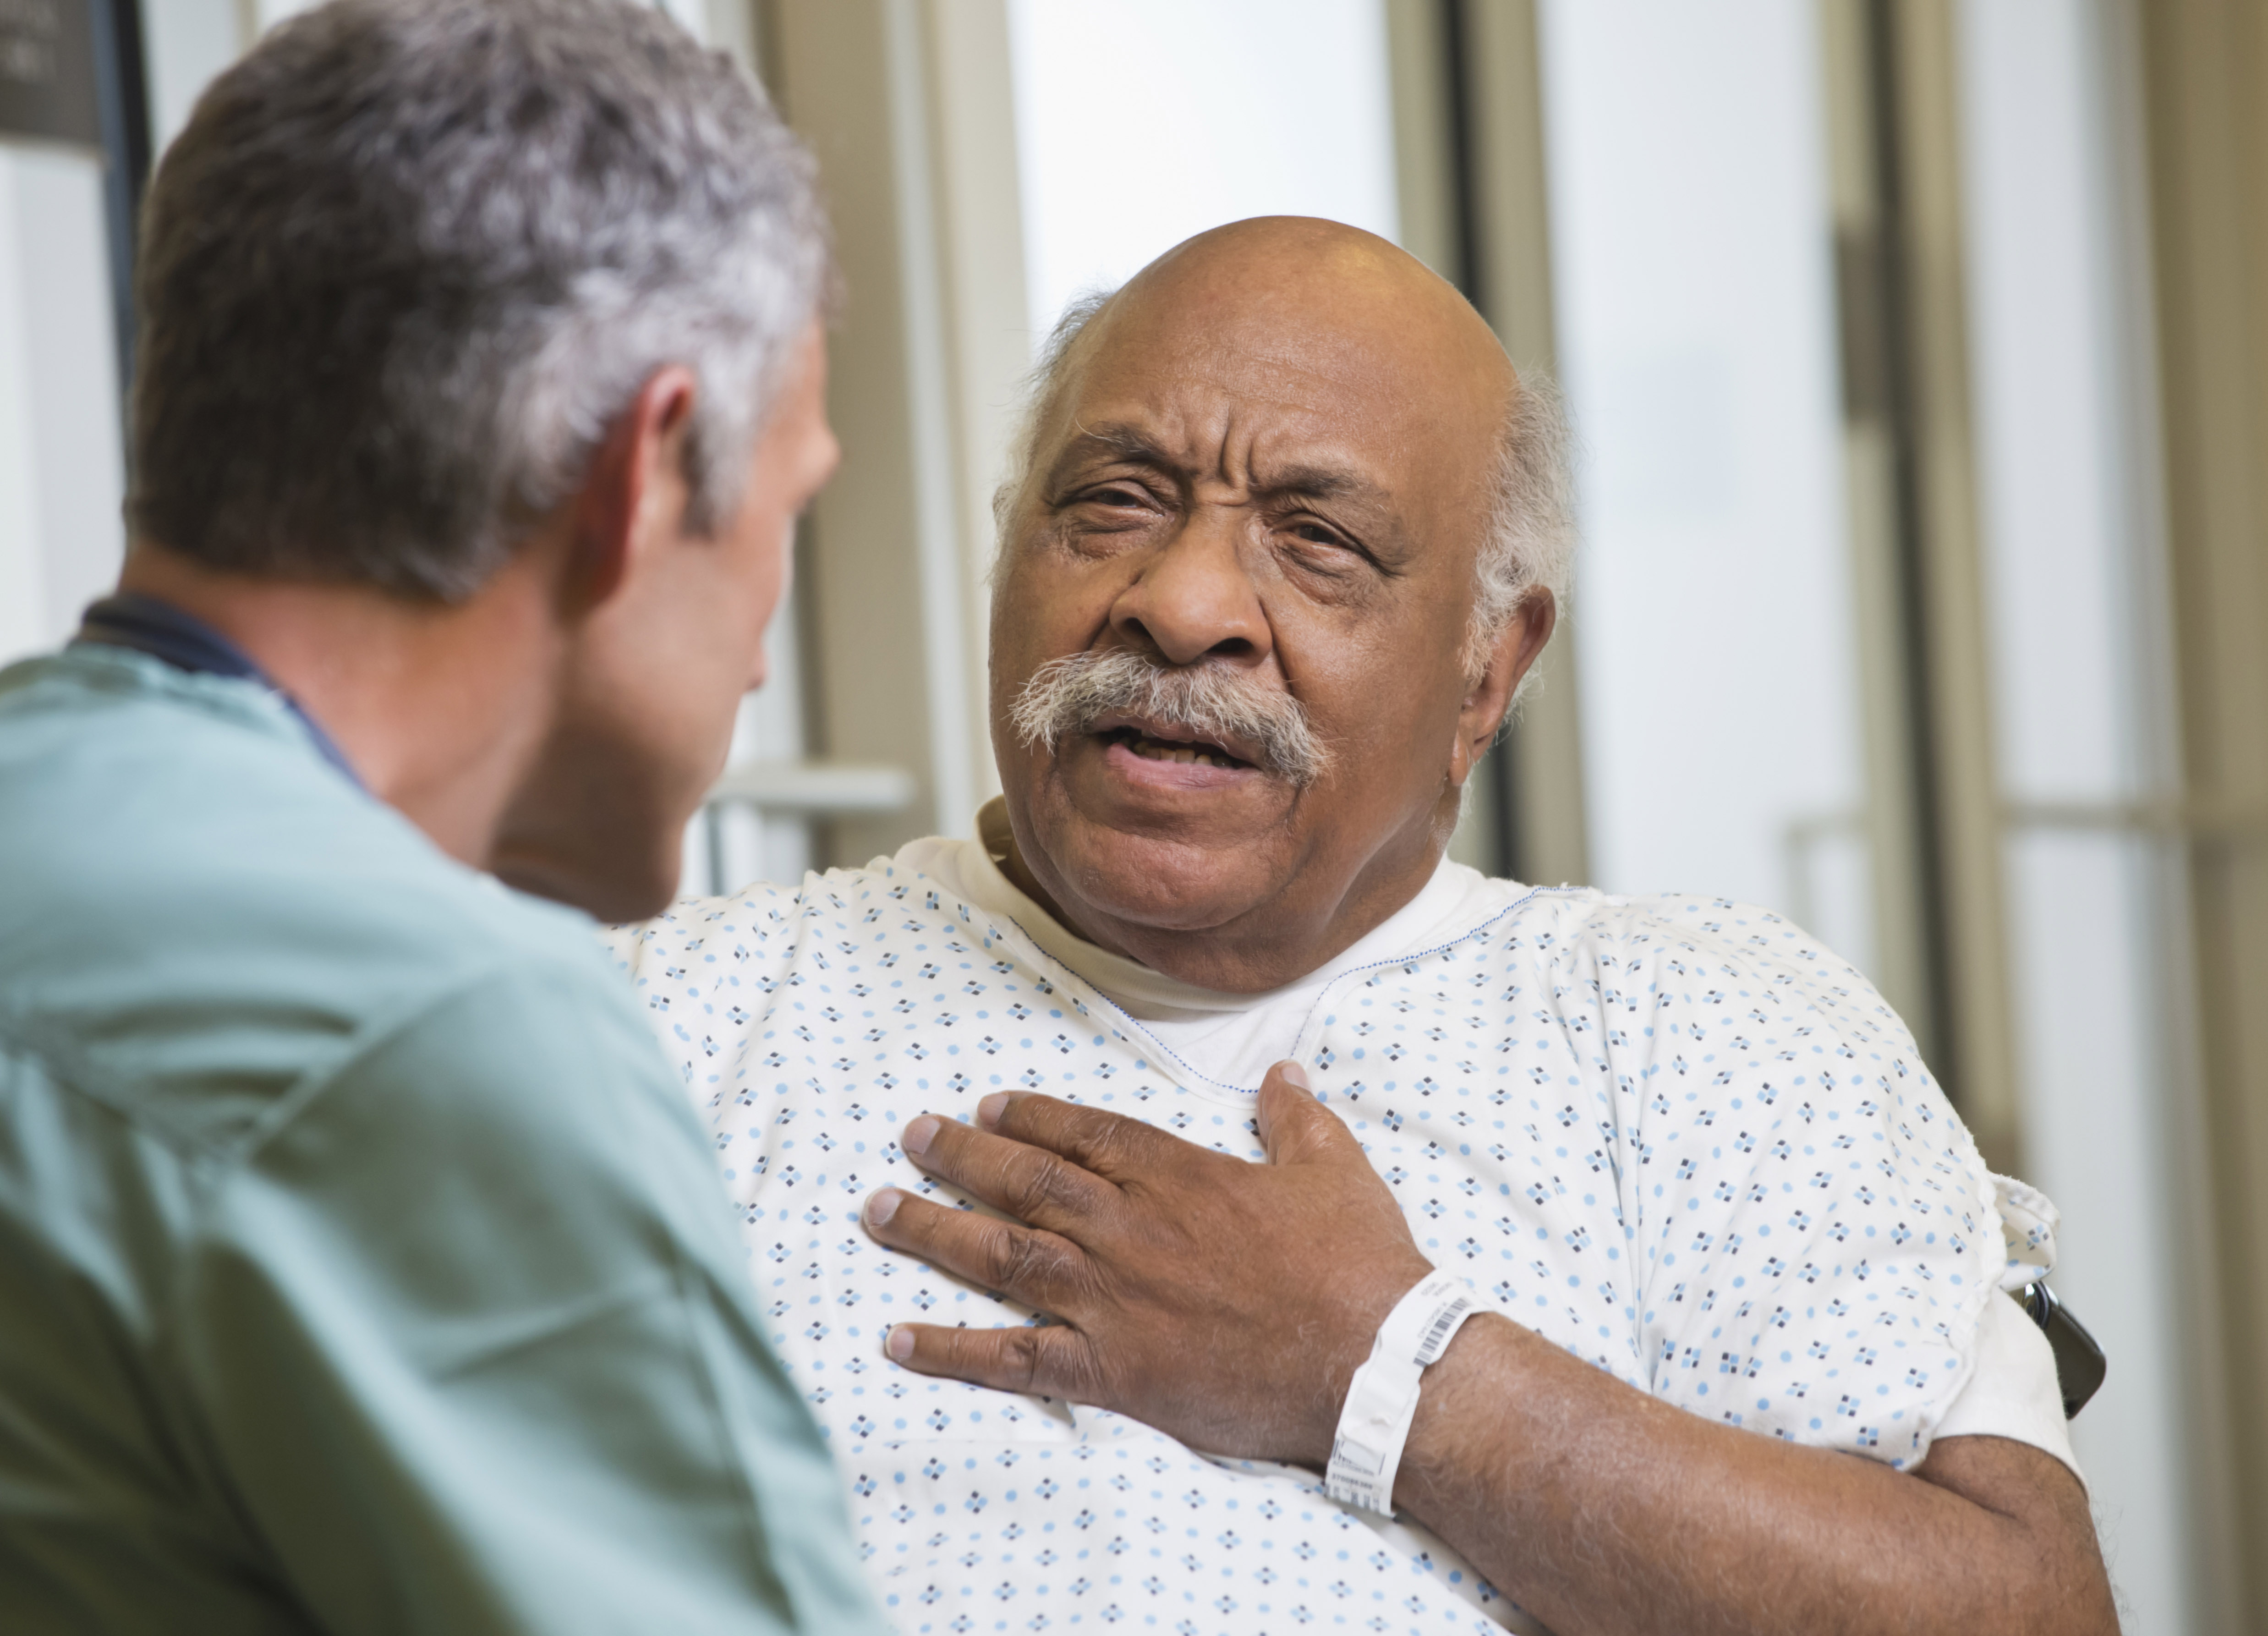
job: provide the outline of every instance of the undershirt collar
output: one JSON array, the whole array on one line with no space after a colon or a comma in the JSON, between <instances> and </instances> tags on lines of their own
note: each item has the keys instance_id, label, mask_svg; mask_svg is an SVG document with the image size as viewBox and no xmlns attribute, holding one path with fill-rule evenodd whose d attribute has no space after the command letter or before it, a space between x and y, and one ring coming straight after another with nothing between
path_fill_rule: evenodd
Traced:
<instances>
[{"instance_id":1,"label":"undershirt collar","mask_svg":"<svg viewBox=\"0 0 2268 1636\"><path fill-rule=\"evenodd\" d=\"M999 866L1007 856L1007 803L994 796L977 814L976 839L921 838L899 852L895 861L939 881L968 904L1007 922L1140 1022L1192 1024L1207 1035L1233 1012L1252 1022L1295 1005L1301 1010L1336 976L1462 935L1528 891L1516 882L1495 880L1444 858L1414 897L1314 971L1262 994L1226 994L1188 983L1092 944L1035 903Z\"/></svg>"}]
</instances>

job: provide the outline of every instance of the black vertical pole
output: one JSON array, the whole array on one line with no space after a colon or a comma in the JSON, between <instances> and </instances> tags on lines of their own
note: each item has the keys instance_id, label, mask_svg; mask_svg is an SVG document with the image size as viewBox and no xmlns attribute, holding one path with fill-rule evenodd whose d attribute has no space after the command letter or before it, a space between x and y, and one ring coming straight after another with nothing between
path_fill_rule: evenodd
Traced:
<instances>
[{"instance_id":1,"label":"black vertical pole","mask_svg":"<svg viewBox=\"0 0 2268 1636\"><path fill-rule=\"evenodd\" d=\"M138 210L151 165L148 86L138 0L88 0L88 17L94 50L97 87L105 159L105 211L122 405L131 385L135 354L135 314L132 285Z\"/></svg>"},{"instance_id":2,"label":"black vertical pole","mask_svg":"<svg viewBox=\"0 0 2268 1636\"><path fill-rule=\"evenodd\" d=\"M1449 160L1455 233L1454 284L1486 321L1495 321L1485 297L1485 262L1476 149L1480 139L1470 63L1470 0L1438 0L1443 54L1442 81L1449 103ZM1517 763L1507 734L1484 763L1483 774L1489 778L1494 798L1491 838L1492 873L1526 880Z\"/></svg>"}]
</instances>

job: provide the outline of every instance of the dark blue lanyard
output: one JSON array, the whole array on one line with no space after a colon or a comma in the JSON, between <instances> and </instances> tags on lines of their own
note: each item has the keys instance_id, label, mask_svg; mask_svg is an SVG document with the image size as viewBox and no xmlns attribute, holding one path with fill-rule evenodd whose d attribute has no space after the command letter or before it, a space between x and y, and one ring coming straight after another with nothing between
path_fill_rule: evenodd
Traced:
<instances>
[{"instance_id":1,"label":"dark blue lanyard","mask_svg":"<svg viewBox=\"0 0 2268 1636\"><path fill-rule=\"evenodd\" d=\"M85 609L75 641L134 649L183 671L251 681L271 691L304 726L320 755L360 790L364 784L330 735L290 694L277 686L247 653L215 628L161 600L136 593L122 593L94 602Z\"/></svg>"}]
</instances>

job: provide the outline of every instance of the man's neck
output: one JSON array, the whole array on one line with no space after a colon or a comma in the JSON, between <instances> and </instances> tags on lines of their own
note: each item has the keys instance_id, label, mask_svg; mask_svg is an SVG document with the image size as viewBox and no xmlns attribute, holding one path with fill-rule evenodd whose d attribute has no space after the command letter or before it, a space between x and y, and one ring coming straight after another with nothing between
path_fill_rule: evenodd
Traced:
<instances>
[{"instance_id":1,"label":"man's neck","mask_svg":"<svg viewBox=\"0 0 2268 1636\"><path fill-rule=\"evenodd\" d=\"M1195 987L1222 993L1260 993L1280 988L1324 967L1417 898L1437 872L1446 848L1446 829L1434 844L1388 860L1358 881L1318 925L1262 909L1240 917L1237 923L1215 929L1168 931L1128 925L1119 936L1101 916L1068 913L1025 861L1003 814L997 848L989 835L984 839L1006 879L1060 925L1085 941Z\"/></svg>"},{"instance_id":2,"label":"man's neck","mask_svg":"<svg viewBox=\"0 0 2268 1636\"><path fill-rule=\"evenodd\" d=\"M416 601L366 586L273 579L216 571L161 546L138 542L130 552L118 589L158 599L207 623L233 642L329 734L368 789L408 816L445 851L475 866L485 866L507 800L535 753L550 719L548 696L557 655L543 563L518 556L474 596L454 605Z\"/></svg>"}]
</instances>

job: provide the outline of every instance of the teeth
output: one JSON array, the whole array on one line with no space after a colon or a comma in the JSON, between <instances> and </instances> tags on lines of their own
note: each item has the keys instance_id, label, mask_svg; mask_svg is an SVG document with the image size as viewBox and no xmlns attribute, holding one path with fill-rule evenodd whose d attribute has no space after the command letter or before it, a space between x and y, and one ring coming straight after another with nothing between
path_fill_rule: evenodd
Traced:
<instances>
[{"instance_id":1,"label":"teeth","mask_svg":"<svg viewBox=\"0 0 2268 1636\"><path fill-rule=\"evenodd\" d=\"M1184 744L1169 744L1137 734L1128 746L1137 754L1147 759L1165 761L1180 764L1197 763L1226 768L1233 764L1227 760L1205 750Z\"/></svg>"}]
</instances>

